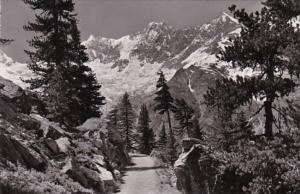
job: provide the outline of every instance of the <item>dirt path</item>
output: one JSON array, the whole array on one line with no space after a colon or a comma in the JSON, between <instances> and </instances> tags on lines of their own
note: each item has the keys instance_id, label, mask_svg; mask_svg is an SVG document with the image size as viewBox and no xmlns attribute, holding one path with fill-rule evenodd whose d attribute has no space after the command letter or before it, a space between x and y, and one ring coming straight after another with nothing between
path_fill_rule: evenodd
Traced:
<instances>
[{"instance_id":1,"label":"dirt path","mask_svg":"<svg viewBox=\"0 0 300 194\"><path fill-rule=\"evenodd\" d=\"M118 194L181 194L174 188L169 185L163 184L156 170L163 168L161 166L157 166L154 159L148 156L144 155L132 155L132 162L136 164L127 168L127 171L124 177L124 183L121 187L121 192Z\"/></svg>"}]
</instances>

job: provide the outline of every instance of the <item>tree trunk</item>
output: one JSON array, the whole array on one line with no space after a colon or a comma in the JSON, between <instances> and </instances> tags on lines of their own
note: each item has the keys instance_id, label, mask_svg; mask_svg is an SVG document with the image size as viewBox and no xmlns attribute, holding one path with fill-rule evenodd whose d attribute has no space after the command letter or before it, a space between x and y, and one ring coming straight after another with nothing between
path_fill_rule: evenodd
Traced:
<instances>
[{"instance_id":1,"label":"tree trunk","mask_svg":"<svg viewBox=\"0 0 300 194\"><path fill-rule=\"evenodd\" d=\"M131 149L129 137L129 125L128 112L128 108L126 104L125 106L126 110L125 111L125 116L126 130L126 146L128 151L132 150Z\"/></svg>"},{"instance_id":2,"label":"tree trunk","mask_svg":"<svg viewBox=\"0 0 300 194\"><path fill-rule=\"evenodd\" d=\"M272 105L274 100L275 94L275 90L274 92L272 87L265 90L267 97L266 96L266 101L264 102L265 114L265 119L266 117L265 124L265 135L270 141L273 137L273 126L274 118L272 110ZM269 65L269 66L266 72L267 72L267 81L273 84L274 86L274 70L272 65ZM273 64L273 61L272 62Z\"/></svg>"},{"instance_id":3,"label":"tree trunk","mask_svg":"<svg viewBox=\"0 0 300 194\"><path fill-rule=\"evenodd\" d=\"M170 112L168 111L167 110L167 115L169 127L170 137L172 143L174 143L173 140L174 136L171 124Z\"/></svg>"},{"instance_id":4,"label":"tree trunk","mask_svg":"<svg viewBox=\"0 0 300 194\"><path fill-rule=\"evenodd\" d=\"M273 125L272 127L274 119L274 118L272 110L272 100L268 99L264 102L265 114L265 119L266 117L265 124L265 135L268 139L272 139L273 137Z\"/></svg>"},{"instance_id":5,"label":"tree trunk","mask_svg":"<svg viewBox=\"0 0 300 194\"><path fill-rule=\"evenodd\" d=\"M175 140L171 124L170 112L168 111L167 110L167 114L169 126L169 132L170 130L168 145L168 154L170 157L170 161L172 166L173 165L177 158L176 157L176 150L174 144L175 146Z\"/></svg>"}]
</instances>

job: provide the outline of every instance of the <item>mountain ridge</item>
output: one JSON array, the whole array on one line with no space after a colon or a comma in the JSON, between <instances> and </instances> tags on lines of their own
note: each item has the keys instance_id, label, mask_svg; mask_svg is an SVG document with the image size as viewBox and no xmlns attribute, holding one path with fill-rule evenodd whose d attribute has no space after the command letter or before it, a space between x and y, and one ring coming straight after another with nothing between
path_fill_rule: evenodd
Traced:
<instances>
[{"instance_id":1,"label":"mountain ridge","mask_svg":"<svg viewBox=\"0 0 300 194\"><path fill-rule=\"evenodd\" d=\"M164 22L151 22L142 30L133 34L124 36L118 39L107 38L99 36L92 35L85 41L82 44L86 46L89 60L86 64L94 71L98 80L102 85L101 91L108 101L107 111L109 106L115 104L120 95L127 92L133 96L148 96L155 91L156 80L158 79L157 72L163 70L168 81L181 79L174 76L186 75L176 72L185 71L191 77L190 73L195 71L197 68L213 77L217 74L219 76L218 69L222 69L224 73L226 68L228 75L241 72L228 69L228 64L218 61L216 55L218 51L226 46L228 37L237 35L239 27L238 22L225 12L223 14L210 22L197 27L189 27L181 29L172 27ZM13 81L25 87L20 78L25 79L32 77L32 73L27 69L26 64L17 63L5 55L1 58L6 58L9 63L3 62L5 68L0 75ZM180 87L189 88L196 83L185 84L178 83ZM204 92L200 92L194 91L194 98L199 99L199 94ZM173 86L177 82L173 81Z\"/></svg>"}]
</instances>

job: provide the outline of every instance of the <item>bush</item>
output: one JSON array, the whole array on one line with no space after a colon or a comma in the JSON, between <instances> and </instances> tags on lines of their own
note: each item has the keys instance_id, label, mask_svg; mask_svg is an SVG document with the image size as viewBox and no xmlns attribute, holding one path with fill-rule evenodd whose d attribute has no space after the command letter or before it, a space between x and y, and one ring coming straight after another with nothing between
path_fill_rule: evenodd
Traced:
<instances>
[{"instance_id":1,"label":"bush","mask_svg":"<svg viewBox=\"0 0 300 194\"><path fill-rule=\"evenodd\" d=\"M253 141L246 141L235 147L234 152L218 151L213 151L205 161L213 160L217 170L215 171L209 171L209 173L206 177L206 181L216 183L210 186L210 190L217 194L296 194L300 193L300 146L299 135L293 131L282 135L278 135L273 141L267 140L263 137L258 137ZM201 170L207 168L207 162L199 162ZM218 165L216 166L216 161Z\"/></svg>"},{"instance_id":2,"label":"bush","mask_svg":"<svg viewBox=\"0 0 300 194\"><path fill-rule=\"evenodd\" d=\"M92 191L84 188L78 183L74 182L65 174L54 168L50 168L44 173L39 172L34 170L28 170L21 166L10 165L10 168L6 169L2 169L0 173L0 185L5 193L6 194L16 194L14 193L23 194L62 194L85 193L92 193Z\"/></svg>"}]
</instances>

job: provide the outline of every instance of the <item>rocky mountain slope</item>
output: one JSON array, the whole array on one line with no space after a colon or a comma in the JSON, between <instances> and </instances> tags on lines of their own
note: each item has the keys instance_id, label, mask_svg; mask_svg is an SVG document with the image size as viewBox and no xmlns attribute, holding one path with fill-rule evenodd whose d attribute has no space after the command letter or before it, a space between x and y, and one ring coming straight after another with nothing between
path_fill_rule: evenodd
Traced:
<instances>
[{"instance_id":1,"label":"rocky mountain slope","mask_svg":"<svg viewBox=\"0 0 300 194\"><path fill-rule=\"evenodd\" d=\"M174 86L177 79L181 80L180 76L193 77L193 71L202 71L209 74L218 74L219 68L227 65L223 63L219 63L215 55L220 48L224 47L229 36L239 33L237 21L224 12L221 16L208 23L198 27L192 27L184 29L177 29L170 26L165 23L159 23L155 22L149 23L147 27L138 33L117 39L110 39L92 36L83 43L87 48L90 59L89 66L93 68L99 80L103 85L103 93L110 101L114 101L114 97L118 96L126 91L139 96L143 96L154 91L157 78L156 74L159 70L163 70L166 75L167 80L173 80ZM189 93L196 93L191 95L198 98L197 91L190 85L195 85L198 80L193 79L190 83L188 78L180 85L176 85L179 87L190 88ZM229 73L233 74L236 72L231 70Z\"/></svg>"}]
</instances>

